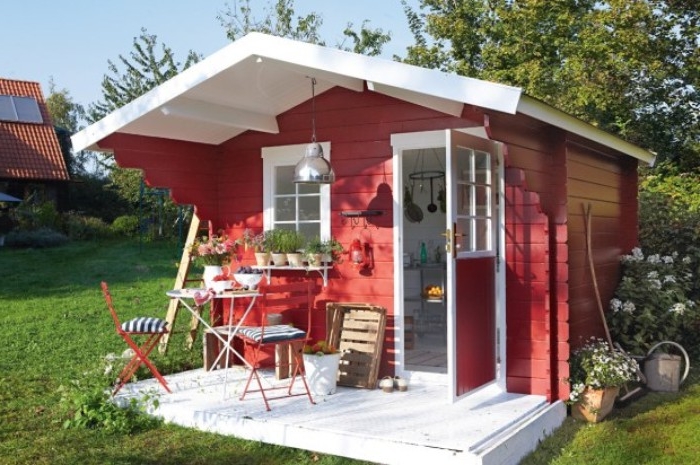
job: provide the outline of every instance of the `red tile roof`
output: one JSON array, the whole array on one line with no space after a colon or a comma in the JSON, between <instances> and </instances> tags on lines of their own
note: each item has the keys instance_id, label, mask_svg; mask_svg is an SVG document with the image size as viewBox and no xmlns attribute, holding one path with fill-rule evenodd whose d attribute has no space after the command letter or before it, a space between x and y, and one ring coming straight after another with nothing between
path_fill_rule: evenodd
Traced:
<instances>
[{"instance_id":1,"label":"red tile roof","mask_svg":"<svg viewBox=\"0 0 700 465\"><path fill-rule=\"evenodd\" d=\"M69 176L54 128L43 97L39 83L35 82L13 80L0 78L0 95L7 95L29 97L34 97L37 101L43 120L43 124L16 122L0 121L0 178L32 180L69 180Z\"/></svg>"}]
</instances>

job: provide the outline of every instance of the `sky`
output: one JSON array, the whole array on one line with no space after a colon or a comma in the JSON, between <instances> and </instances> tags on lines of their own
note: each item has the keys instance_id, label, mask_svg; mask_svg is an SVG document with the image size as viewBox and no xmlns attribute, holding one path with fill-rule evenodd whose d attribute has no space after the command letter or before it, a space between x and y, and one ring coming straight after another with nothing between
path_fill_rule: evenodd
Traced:
<instances>
[{"instance_id":1,"label":"sky","mask_svg":"<svg viewBox=\"0 0 700 465\"><path fill-rule=\"evenodd\" d=\"M102 99L101 80L108 71L108 59L119 64L118 55L128 56L133 49L133 40L140 35L143 28L173 50L176 59L183 62L189 49L207 56L230 43L216 16L228 5L233 7L241 2L233 0L13 0L3 4L3 20L0 26L0 77L39 82L45 97L49 95L49 82L51 78L58 90L66 89L75 102L85 106ZM380 28L385 32L391 32L392 41L384 47L383 57L390 58L395 54L404 57L406 48L413 43L400 0L293 0L295 16L303 16L311 12L319 13L323 17L322 38L331 47L343 40L342 31L350 21L358 28L367 19L369 28ZM264 9L268 10L275 0L250 0L257 19L261 18ZM408 4L418 10L419 0L409 0Z\"/></svg>"}]
</instances>

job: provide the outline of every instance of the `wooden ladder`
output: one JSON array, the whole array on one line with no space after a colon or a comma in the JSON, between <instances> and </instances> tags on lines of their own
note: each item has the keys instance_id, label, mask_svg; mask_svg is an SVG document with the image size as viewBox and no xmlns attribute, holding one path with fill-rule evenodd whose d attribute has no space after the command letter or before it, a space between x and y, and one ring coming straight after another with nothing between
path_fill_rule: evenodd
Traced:
<instances>
[{"instance_id":1,"label":"wooden ladder","mask_svg":"<svg viewBox=\"0 0 700 465\"><path fill-rule=\"evenodd\" d=\"M208 226L203 228L198 217L193 214L190 226L179 265L173 289L179 290L187 286L186 284L194 282L201 283L201 277L193 278L189 278L189 271L192 264L192 260L191 247L200 232L210 233ZM162 337L159 347L159 351L164 354L166 353L170 336L181 304L179 299L171 299L168 308L166 316L166 320L171 331ZM188 348L192 347L198 328L198 320L193 314L186 340L186 344ZM196 311L201 312L201 307L196 307Z\"/></svg>"}]
</instances>

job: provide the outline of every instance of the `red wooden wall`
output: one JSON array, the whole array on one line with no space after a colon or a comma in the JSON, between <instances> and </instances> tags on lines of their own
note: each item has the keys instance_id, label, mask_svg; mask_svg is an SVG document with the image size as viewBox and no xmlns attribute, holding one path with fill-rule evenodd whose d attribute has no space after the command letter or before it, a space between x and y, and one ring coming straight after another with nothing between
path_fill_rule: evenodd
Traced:
<instances>
[{"instance_id":1,"label":"red wooden wall","mask_svg":"<svg viewBox=\"0 0 700 465\"><path fill-rule=\"evenodd\" d=\"M618 269L616 256L632 247L636 241L636 161L581 141L567 139L566 133L521 115L489 114L491 137L507 145L507 300L507 381L509 390L547 395L550 399L565 398L569 389L560 381L568 375L569 340L597 330L593 295L584 260L581 203L593 203L594 252L604 299L610 298ZM325 328L325 304L329 301L363 301L386 307L391 317L394 313L393 282L393 179L390 134L483 125L484 113L468 106L460 119L371 92L357 93L336 87L316 97L316 132L318 141L331 141L331 158L338 180L331 186L332 234L347 246L358 234L370 242L373 253L373 269L359 272L346 262L336 266L330 273L329 286L322 290L320 278L295 272L275 273L275 279L315 279L320 291L316 302L315 337L322 338ZM179 203L195 205L198 216L226 229L234 236L240 236L245 228L262 229L262 147L309 143L312 105L308 101L278 116L279 134L248 132L217 146L118 134L101 141L101 146L113 148L119 165L142 168L149 185L170 188L173 198ZM340 211L372 208L383 212L368 229L353 228L340 217ZM385 340L385 353L379 376L392 373L393 347L393 321L390 317ZM252 251L243 259L252 263Z\"/></svg>"}]
</instances>

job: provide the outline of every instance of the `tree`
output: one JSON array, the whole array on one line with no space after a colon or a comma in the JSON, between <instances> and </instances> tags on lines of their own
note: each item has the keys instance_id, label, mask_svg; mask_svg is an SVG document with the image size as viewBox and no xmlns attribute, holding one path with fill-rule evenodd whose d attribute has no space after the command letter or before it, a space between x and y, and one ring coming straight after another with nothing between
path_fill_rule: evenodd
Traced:
<instances>
[{"instance_id":1,"label":"tree","mask_svg":"<svg viewBox=\"0 0 700 465\"><path fill-rule=\"evenodd\" d=\"M49 96L46 100L46 105L56 131L66 165L70 175L73 176L85 174L85 169L86 157L84 153L73 153L70 140L70 136L81 129L80 122L84 119L85 111L82 105L74 102L67 89L57 90L53 77L49 79Z\"/></svg>"},{"instance_id":2,"label":"tree","mask_svg":"<svg viewBox=\"0 0 700 465\"><path fill-rule=\"evenodd\" d=\"M233 41L251 32L259 32L272 35L320 45L326 45L320 34L320 29L323 23L322 17L317 13L313 12L294 18L294 0L277 0L272 7L263 9L263 19L256 19L253 15L249 0L242 0L239 6L226 4L226 8L217 17L222 25L226 30L227 37ZM390 33L384 33L382 29L371 29L367 27L368 21L364 20L359 31L354 31L352 23L348 23L343 33L353 44L352 49L338 43L335 47L348 51L352 51L372 56L381 54L382 46L389 42L391 37Z\"/></svg>"},{"instance_id":3,"label":"tree","mask_svg":"<svg viewBox=\"0 0 700 465\"><path fill-rule=\"evenodd\" d=\"M565 0L555 1L533 0L422 0L419 14L403 3L416 43L409 51L404 61L423 66L451 71L470 76L519 86L528 94L626 139L657 152L659 160L667 159L690 166L700 166L700 115L698 29L699 14L690 1L629 0Z\"/></svg>"}]
</instances>

